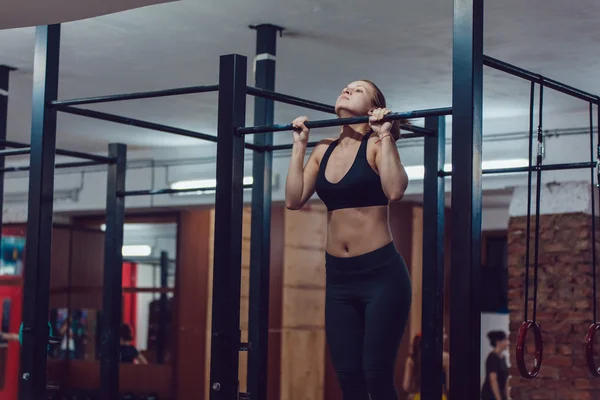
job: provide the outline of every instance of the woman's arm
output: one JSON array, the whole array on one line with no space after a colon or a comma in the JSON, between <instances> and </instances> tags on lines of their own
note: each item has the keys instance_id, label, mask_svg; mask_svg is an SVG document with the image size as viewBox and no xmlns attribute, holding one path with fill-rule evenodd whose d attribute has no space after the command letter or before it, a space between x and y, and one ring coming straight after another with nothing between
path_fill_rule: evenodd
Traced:
<instances>
[{"instance_id":1,"label":"woman's arm","mask_svg":"<svg viewBox=\"0 0 600 400\"><path fill-rule=\"evenodd\" d=\"M445 388L447 393L449 393L449 355L447 352L443 352L443 367L445 375Z\"/></svg>"},{"instance_id":2,"label":"woman's arm","mask_svg":"<svg viewBox=\"0 0 600 400\"><path fill-rule=\"evenodd\" d=\"M381 122L382 118L391 112L390 110L383 108L374 109L369 112L370 119L369 120L370 126L378 138L375 157L375 161L382 185L383 191L391 202L395 202L402 199L408 184L408 176L401 162L400 156L392 133L393 125L391 122Z\"/></svg>"},{"instance_id":3,"label":"woman's arm","mask_svg":"<svg viewBox=\"0 0 600 400\"><path fill-rule=\"evenodd\" d=\"M390 132L382 132L379 137L376 150L375 162L380 176L383 190L386 195L391 202L401 201L408 185L408 176L401 162L400 156L394 140Z\"/></svg>"},{"instance_id":4,"label":"woman's arm","mask_svg":"<svg viewBox=\"0 0 600 400\"><path fill-rule=\"evenodd\" d=\"M294 141L292 151L286 182L285 194L286 200L286 208L293 210L299 209L314 195L316 181L319 169L320 159L331 140L321 140L312 152L305 166L304 165L304 160L307 148L309 134L309 130L304 124L308 118L304 117L299 117L292 122L296 129L293 137Z\"/></svg>"},{"instance_id":5,"label":"woman's arm","mask_svg":"<svg viewBox=\"0 0 600 400\"><path fill-rule=\"evenodd\" d=\"M406 361L404 374L403 385L402 384L404 392L409 392L411 388L412 375L413 363L411 358L409 356Z\"/></svg>"},{"instance_id":6,"label":"woman's arm","mask_svg":"<svg viewBox=\"0 0 600 400\"><path fill-rule=\"evenodd\" d=\"M288 209L295 210L299 209L311 198L315 191L315 186L319 168L319 163L317 159L317 154L321 151L315 147L304 167L304 161L306 150L306 143L294 143L286 181L285 198L286 196L286 206ZM322 146L320 143L317 147Z\"/></svg>"},{"instance_id":7,"label":"woman's arm","mask_svg":"<svg viewBox=\"0 0 600 400\"><path fill-rule=\"evenodd\" d=\"M496 372L493 372L489 374L490 385L495 398L495 400L502 400L502 398L499 386Z\"/></svg>"}]
</instances>

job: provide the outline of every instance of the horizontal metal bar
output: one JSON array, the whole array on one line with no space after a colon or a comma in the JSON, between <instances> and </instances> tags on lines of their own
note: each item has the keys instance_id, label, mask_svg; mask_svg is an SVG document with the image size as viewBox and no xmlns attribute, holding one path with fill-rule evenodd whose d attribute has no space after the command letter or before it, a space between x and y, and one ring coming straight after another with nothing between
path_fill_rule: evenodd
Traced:
<instances>
[{"instance_id":1,"label":"horizontal metal bar","mask_svg":"<svg viewBox=\"0 0 600 400\"><path fill-rule=\"evenodd\" d=\"M199 86L176 88L172 89L142 92L120 94L82 98L66 100L58 100L51 102L51 106L69 106L100 103L149 98L154 98L178 95L193 94L210 92L214 92L218 90L218 85L209 85L207 86Z\"/></svg>"},{"instance_id":2,"label":"horizontal metal bar","mask_svg":"<svg viewBox=\"0 0 600 400\"><path fill-rule=\"evenodd\" d=\"M216 191L216 187L210 187L206 188L199 188L177 189L166 188L164 189L146 190L126 191L119 194L119 196L127 197L130 196L158 195L184 193L197 192ZM251 188L251 185L243 185L244 189Z\"/></svg>"},{"instance_id":3,"label":"horizontal metal bar","mask_svg":"<svg viewBox=\"0 0 600 400\"><path fill-rule=\"evenodd\" d=\"M193 131L150 122L122 116L96 111L68 106L61 106L57 110L71 114L88 117L111 122L159 131L180 135L217 143L217 137L210 135Z\"/></svg>"},{"instance_id":4,"label":"horizontal metal bar","mask_svg":"<svg viewBox=\"0 0 600 400\"><path fill-rule=\"evenodd\" d=\"M411 132L411 133L401 133L401 139L418 138L429 136L435 136L436 132L430 130L422 127L409 125L400 125L400 128L403 130Z\"/></svg>"},{"instance_id":5,"label":"horizontal metal bar","mask_svg":"<svg viewBox=\"0 0 600 400\"><path fill-rule=\"evenodd\" d=\"M412 111L405 112L391 113L384 117L382 121L390 121L395 120L421 118L431 116L438 116L451 115L453 109L449 108L438 108ZM369 116L360 116L362 117L340 118L325 120L309 121L305 123L306 127L310 129L348 125L364 123L368 123ZM239 128L237 132L242 135L261 133L287 131L292 131L294 127L290 124L279 124Z\"/></svg>"},{"instance_id":6,"label":"horizontal metal bar","mask_svg":"<svg viewBox=\"0 0 600 400\"><path fill-rule=\"evenodd\" d=\"M430 135L435 135L435 132L433 132L424 128L419 128L420 130L426 132L426 134L418 133L414 133L402 134L401 139L420 138ZM288 150L293 148L293 144L284 144L282 145L268 146L263 150L268 151ZM320 142L307 142L307 148L311 148L316 146Z\"/></svg>"},{"instance_id":7,"label":"horizontal metal bar","mask_svg":"<svg viewBox=\"0 0 600 400\"><path fill-rule=\"evenodd\" d=\"M259 88L248 86L247 89L247 94L292 105L300 106L305 108L332 114L335 114L335 107L326 104L304 99Z\"/></svg>"},{"instance_id":8,"label":"horizontal metal bar","mask_svg":"<svg viewBox=\"0 0 600 400\"><path fill-rule=\"evenodd\" d=\"M595 168L597 164L594 162L580 162L576 163L565 163L541 165L540 167L534 166L515 167L509 168L483 169L481 174L496 174L521 173L531 171L556 171L563 170L584 169ZM452 176L452 171L439 171L437 176Z\"/></svg>"},{"instance_id":9,"label":"horizontal metal bar","mask_svg":"<svg viewBox=\"0 0 600 400\"><path fill-rule=\"evenodd\" d=\"M596 95L584 91L555 80L502 61L491 57L484 55L483 60L484 65L523 79L540 84L542 84L546 87L588 102L595 104L600 104L600 98Z\"/></svg>"},{"instance_id":10,"label":"horizontal metal bar","mask_svg":"<svg viewBox=\"0 0 600 400\"><path fill-rule=\"evenodd\" d=\"M244 143L244 147L249 150L258 151L256 152L261 152L265 151L265 147L251 143Z\"/></svg>"},{"instance_id":11,"label":"horizontal metal bar","mask_svg":"<svg viewBox=\"0 0 600 400\"><path fill-rule=\"evenodd\" d=\"M30 152L30 148L23 148L21 149L12 149L0 150L0 156L7 156L22 155L29 154Z\"/></svg>"},{"instance_id":12,"label":"horizontal metal bar","mask_svg":"<svg viewBox=\"0 0 600 400\"><path fill-rule=\"evenodd\" d=\"M281 145L277 145L271 146L266 147L266 151L288 150L293 148L293 144L285 144ZM315 146L320 142L311 142L307 143L307 148L317 147Z\"/></svg>"},{"instance_id":13,"label":"horizontal metal bar","mask_svg":"<svg viewBox=\"0 0 600 400\"><path fill-rule=\"evenodd\" d=\"M97 161L83 161L81 162L77 162L63 163L55 164L54 169L68 168L74 168L91 166L102 165L106 164L105 162ZM0 173L23 172L30 170L30 166L16 166L0 168Z\"/></svg>"},{"instance_id":14,"label":"horizontal metal bar","mask_svg":"<svg viewBox=\"0 0 600 400\"><path fill-rule=\"evenodd\" d=\"M97 161L101 163L108 164L112 163L116 160L110 157L91 154L85 153L71 150L57 149L56 154L63 156L73 157L75 158L86 159L92 161Z\"/></svg>"},{"instance_id":15,"label":"horizontal metal bar","mask_svg":"<svg viewBox=\"0 0 600 400\"><path fill-rule=\"evenodd\" d=\"M210 141L216 143L218 138L215 136L193 131L136 119L106 113L87 109L83 109L67 106L61 106L57 110L76 115L83 116L116 123L160 131L193 138ZM245 148L256 151L263 151L262 146L257 146L251 143L245 143Z\"/></svg>"},{"instance_id":16,"label":"horizontal metal bar","mask_svg":"<svg viewBox=\"0 0 600 400\"><path fill-rule=\"evenodd\" d=\"M56 154L60 155L65 156L90 160L95 161L99 161L103 163L110 163L114 161L111 157L103 156L98 155L75 151L62 149L56 149ZM10 147L15 148L29 148L29 144L19 142L4 140L0 140L0 146Z\"/></svg>"}]
</instances>

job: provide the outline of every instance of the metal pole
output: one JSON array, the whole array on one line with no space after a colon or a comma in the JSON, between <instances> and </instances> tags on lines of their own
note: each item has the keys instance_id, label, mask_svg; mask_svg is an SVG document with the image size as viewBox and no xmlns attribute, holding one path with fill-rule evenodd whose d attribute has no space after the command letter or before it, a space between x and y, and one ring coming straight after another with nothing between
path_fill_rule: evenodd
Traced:
<instances>
[{"instance_id":1,"label":"metal pole","mask_svg":"<svg viewBox=\"0 0 600 400\"><path fill-rule=\"evenodd\" d=\"M54 176L54 165L56 137L56 112L45 105L57 98L61 26L57 25L37 26L34 54L31 142L31 165L29 179L29 188L26 248L26 264L24 272L23 318L23 337L21 351L21 367L19 397L20 400L41 399L46 397L46 365L48 338L49 285L50 279Z\"/></svg>"},{"instance_id":2,"label":"metal pole","mask_svg":"<svg viewBox=\"0 0 600 400\"><path fill-rule=\"evenodd\" d=\"M444 108L428 109L391 113L385 116L381 121L388 121L404 119L412 119L448 115L452 115L452 109L448 107ZM315 128L321 128L355 124L364 123L368 122L370 116L359 116L361 117L337 118L322 120L309 121L305 123L306 127L310 129ZM257 126L243 127L237 130L238 134L245 135L249 134L268 133L286 131L292 131L293 127L291 123L287 124L277 124Z\"/></svg>"},{"instance_id":3,"label":"metal pole","mask_svg":"<svg viewBox=\"0 0 600 400\"><path fill-rule=\"evenodd\" d=\"M450 355L450 399L477 399L480 395L480 310L479 297L480 273L482 192L481 179L482 119L483 25L483 0L454 0L453 70L452 175L451 189L452 195L452 235L451 268Z\"/></svg>"},{"instance_id":4,"label":"metal pole","mask_svg":"<svg viewBox=\"0 0 600 400\"><path fill-rule=\"evenodd\" d=\"M245 124L247 57L234 54L221 56L220 61L219 79L217 164L216 169L217 186L215 208L212 325L210 382L211 386L210 400L238 400L238 376L240 341L240 300L243 188L244 152L244 137L235 133L237 129Z\"/></svg>"},{"instance_id":5,"label":"metal pole","mask_svg":"<svg viewBox=\"0 0 600 400\"><path fill-rule=\"evenodd\" d=\"M217 85L210 85L206 86L199 86L178 88L145 92L117 94L84 98L63 100L59 100L52 102L52 106L70 106L120 101L140 99L165 97L168 96L185 95L211 92L215 92L219 89Z\"/></svg>"},{"instance_id":6,"label":"metal pole","mask_svg":"<svg viewBox=\"0 0 600 400\"><path fill-rule=\"evenodd\" d=\"M125 214L125 198L119 195L125 188L127 147L123 144L109 144L109 156L115 158L116 162L108 166L107 177L106 210L103 285L103 307L102 312L101 335L100 400L113 400L118 398L119 389L120 341L119 335L122 318L122 263L123 229Z\"/></svg>"},{"instance_id":7,"label":"metal pole","mask_svg":"<svg viewBox=\"0 0 600 400\"><path fill-rule=\"evenodd\" d=\"M424 154L425 168L423 202L423 240L422 303L422 335L421 395L423 400L437 400L442 398L443 355L444 297L444 237L445 215L445 178L438 176L437 171L444 168L445 158L445 117L430 117L425 119L425 128L437 131L437 137L424 137Z\"/></svg>"},{"instance_id":8,"label":"metal pole","mask_svg":"<svg viewBox=\"0 0 600 400\"><path fill-rule=\"evenodd\" d=\"M157 336L157 363L162 364L164 363L167 340L168 309L168 300L166 292L162 291L160 295L159 304L159 322ZM161 289L165 289L168 287L168 283L169 261L168 252L162 250L160 257L160 285Z\"/></svg>"},{"instance_id":9,"label":"metal pole","mask_svg":"<svg viewBox=\"0 0 600 400\"><path fill-rule=\"evenodd\" d=\"M0 141L6 140L7 132L8 106L8 96L9 88L10 72L13 68L4 65L0 65ZM0 173L0 210L3 210L4 184L4 173ZM1 244L2 232L1 228L3 223L3 213L0 211L0 242ZM0 172L5 168L5 159L0 156ZM1 150L4 147L0 147Z\"/></svg>"},{"instance_id":10,"label":"metal pole","mask_svg":"<svg viewBox=\"0 0 600 400\"><path fill-rule=\"evenodd\" d=\"M269 314L270 260L272 189L272 151L259 152L253 154L253 175L252 198L250 271L249 326L249 347L247 379L248 391L252 399L267 399L267 381ZM256 26L257 34L255 77L255 84L258 88L273 91L275 87L276 57L277 34L283 29L275 25L265 24ZM268 125L273 123L274 115L274 101L257 97L255 102L254 125ZM273 146L273 132L254 136L254 145L263 146Z\"/></svg>"}]
</instances>

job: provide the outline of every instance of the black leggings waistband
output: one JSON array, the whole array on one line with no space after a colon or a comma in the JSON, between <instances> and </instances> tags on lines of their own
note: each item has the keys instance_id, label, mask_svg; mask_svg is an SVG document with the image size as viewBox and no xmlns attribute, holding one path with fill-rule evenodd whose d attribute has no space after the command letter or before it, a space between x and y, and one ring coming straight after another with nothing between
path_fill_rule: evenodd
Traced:
<instances>
[{"instance_id":1,"label":"black leggings waistband","mask_svg":"<svg viewBox=\"0 0 600 400\"><path fill-rule=\"evenodd\" d=\"M347 257L342 257L334 256L326 252L326 268L327 272L361 272L365 270L382 264L391 259L401 257L392 241L386 245L375 250L355 256Z\"/></svg>"}]
</instances>

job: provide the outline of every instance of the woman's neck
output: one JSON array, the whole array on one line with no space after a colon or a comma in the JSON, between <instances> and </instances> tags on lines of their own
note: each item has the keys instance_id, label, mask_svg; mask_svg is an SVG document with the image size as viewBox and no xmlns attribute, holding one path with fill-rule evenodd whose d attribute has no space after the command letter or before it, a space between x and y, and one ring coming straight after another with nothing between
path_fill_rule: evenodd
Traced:
<instances>
[{"instance_id":1,"label":"woman's neck","mask_svg":"<svg viewBox=\"0 0 600 400\"><path fill-rule=\"evenodd\" d=\"M358 124L356 125L346 125L341 127L340 134L340 141L343 141L345 139L362 140L365 134L367 134L370 130L369 124Z\"/></svg>"}]
</instances>

